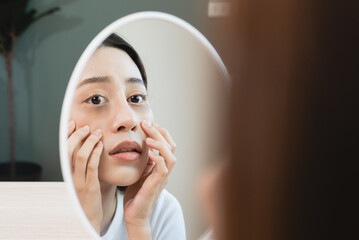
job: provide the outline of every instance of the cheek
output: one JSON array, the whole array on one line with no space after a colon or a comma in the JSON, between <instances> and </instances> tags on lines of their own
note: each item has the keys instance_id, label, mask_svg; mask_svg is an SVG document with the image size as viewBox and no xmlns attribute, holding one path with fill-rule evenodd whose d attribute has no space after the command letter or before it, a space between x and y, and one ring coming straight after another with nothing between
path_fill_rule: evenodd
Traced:
<instances>
[{"instance_id":1,"label":"cheek","mask_svg":"<svg viewBox=\"0 0 359 240\"><path fill-rule=\"evenodd\" d=\"M73 108L70 113L70 120L74 120L76 125L76 130L86 125L90 127L91 131L94 131L99 128L103 130L103 126L107 124L103 123L105 122L106 118L102 118L97 116L96 114L92 114L82 110L79 110L75 108Z\"/></svg>"},{"instance_id":2,"label":"cheek","mask_svg":"<svg viewBox=\"0 0 359 240\"><path fill-rule=\"evenodd\" d=\"M138 124L141 125L141 122L144 120L146 120L150 122L154 122L154 118L152 110L149 106L147 108L143 109L142 110L137 112L137 114ZM148 136L147 135L142 128L141 126L140 129L140 130L142 138L144 139Z\"/></svg>"},{"instance_id":3,"label":"cheek","mask_svg":"<svg viewBox=\"0 0 359 240\"><path fill-rule=\"evenodd\" d=\"M149 121L154 122L154 116L151 110L151 113L148 117L148 119Z\"/></svg>"},{"instance_id":4,"label":"cheek","mask_svg":"<svg viewBox=\"0 0 359 240\"><path fill-rule=\"evenodd\" d=\"M151 108L149 104L140 112L139 112L141 120L147 120L153 122L154 120L154 116Z\"/></svg>"}]
</instances>

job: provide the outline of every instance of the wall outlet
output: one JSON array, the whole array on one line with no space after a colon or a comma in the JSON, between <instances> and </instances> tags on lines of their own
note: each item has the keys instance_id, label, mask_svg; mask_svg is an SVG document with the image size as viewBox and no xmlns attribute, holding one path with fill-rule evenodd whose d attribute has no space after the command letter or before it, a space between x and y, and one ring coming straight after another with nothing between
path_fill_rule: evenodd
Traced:
<instances>
[{"instance_id":1,"label":"wall outlet","mask_svg":"<svg viewBox=\"0 0 359 240\"><path fill-rule=\"evenodd\" d=\"M228 2L213 1L209 1L208 6L208 17L226 17L230 15L230 3Z\"/></svg>"}]
</instances>

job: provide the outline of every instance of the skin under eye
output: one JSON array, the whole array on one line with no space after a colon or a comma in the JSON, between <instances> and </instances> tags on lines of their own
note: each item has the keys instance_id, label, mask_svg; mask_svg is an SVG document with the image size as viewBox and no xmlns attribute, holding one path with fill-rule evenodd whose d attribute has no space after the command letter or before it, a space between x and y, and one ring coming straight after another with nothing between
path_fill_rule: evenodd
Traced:
<instances>
[{"instance_id":1,"label":"skin under eye","mask_svg":"<svg viewBox=\"0 0 359 240\"><path fill-rule=\"evenodd\" d=\"M144 95L134 95L128 98L128 102L137 104L141 103L146 100L146 96Z\"/></svg>"},{"instance_id":2,"label":"skin under eye","mask_svg":"<svg viewBox=\"0 0 359 240\"><path fill-rule=\"evenodd\" d=\"M99 105L105 103L105 98L99 95L94 95L92 96L86 100L86 104L87 103L95 105Z\"/></svg>"}]
</instances>

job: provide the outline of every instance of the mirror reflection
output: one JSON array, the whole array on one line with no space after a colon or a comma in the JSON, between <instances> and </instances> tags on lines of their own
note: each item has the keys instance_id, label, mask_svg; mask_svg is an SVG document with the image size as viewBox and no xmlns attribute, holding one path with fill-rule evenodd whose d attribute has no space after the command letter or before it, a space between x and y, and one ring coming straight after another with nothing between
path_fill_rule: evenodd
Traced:
<instances>
[{"instance_id":1,"label":"mirror reflection","mask_svg":"<svg viewBox=\"0 0 359 240\"><path fill-rule=\"evenodd\" d=\"M104 239L148 239L197 239L207 228L198 202L197 184L199 175L212 160L220 157L224 150L222 138L225 123L222 114L227 106L228 80L223 64L211 45L196 29L181 20L159 14L134 18L124 24L120 23L98 41L96 46L90 44L91 53L86 56L84 64L78 64L73 72L80 70L76 78L72 78L73 97L68 109L67 148L69 169L73 186L84 214L94 230Z\"/></svg>"},{"instance_id":2,"label":"mirror reflection","mask_svg":"<svg viewBox=\"0 0 359 240\"><path fill-rule=\"evenodd\" d=\"M171 171L177 161L174 154L176 145L169 132L164 128L155 123L153 114L147 95L147 78L145 69L139 55L131 45L118 35L113 33L98 47L88 61L81 75L76 89L70 114L70 120L68 128L68 150L73 181L80 203L88 219L95 230L106 239L122 239L126 238L126 233L135 239L142 239L152 237L157 240L161 234L167 239L185 239L185 230L182 210L177 200L164 189ZM162 231L165 224L166 230Z\"/></svg>"}]
</instances>

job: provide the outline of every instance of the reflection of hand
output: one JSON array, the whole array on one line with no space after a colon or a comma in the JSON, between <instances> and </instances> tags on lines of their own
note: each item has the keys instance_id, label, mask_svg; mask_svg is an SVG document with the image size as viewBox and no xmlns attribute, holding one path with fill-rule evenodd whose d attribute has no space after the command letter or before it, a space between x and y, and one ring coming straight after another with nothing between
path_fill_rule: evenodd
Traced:
<instances>
[{"instance_id":1,"label":"reflection of hand","mask_svg":"<svg viewBox=\"0 0 359 240\"><path fill-rule=\"evenodd\" d=\"M128 187L125 193L124 204L125 205L124 214L128 239L151 239L150 219L151 213L160 194L164 187L167 183L169 174L171 171L176 161L174 154L176 145L167 130L155 124L152 126L145 121L140 124L149 137L146 139L146 143L149 147L159 151L159 153L155 153L152 149L148 151L150 164L155 164L153 168L148 171L149 173L144 175L137 183Z\"/></svg>"},{"instance_id":2,"label":"reflection of hand","mask_svg":"<svg viewBox=\"0 0 359 240\"><path fill-rule=\"evenodd\" d=\"M102 136L101 130L99 129L90 134L90 128L87 126L81 128L75 131L75 125L74 121L70 121L68 125L68 138L67 142L68 146L68 153L70 162L72 177L75 189L81 205L88 219L96 231L100 233L101 222L103 217L100 186L98 175L98 168L100 156L103 149L103 145L101 141L99 141Z\"/></svg>"}]
</instances>

